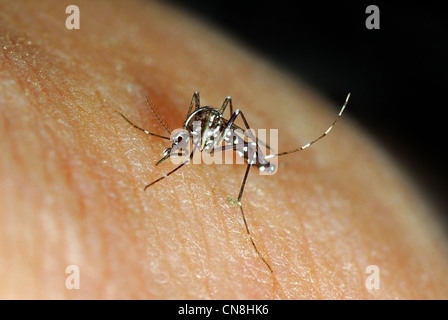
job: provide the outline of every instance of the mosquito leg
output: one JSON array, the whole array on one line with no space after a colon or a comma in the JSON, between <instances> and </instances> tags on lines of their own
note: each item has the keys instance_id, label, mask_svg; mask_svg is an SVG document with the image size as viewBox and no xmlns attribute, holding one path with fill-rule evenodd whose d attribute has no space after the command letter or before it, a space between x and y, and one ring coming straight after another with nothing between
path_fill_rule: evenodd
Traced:
<instances>
[{"instance_id":1,"label":"mosquito leg","mask_svg":"<svg viewBox=\"0 0 448 320\"><path fill-rule=\"evenodd\" d=\"M243 209L241 201L245 185L251 165L249 164L248 164L240 190L238 198L238 205L239 205L246 231L255 250L257 254L262 260L268 268L269 269L271 273L273 273L273 269L260 252L257 247L254 241L249 228L247 222Z\"/></svg>"},{"instance_id":2,"label":"mosquito leg","mask_svg":"<svg viewBox=\"0 0 448 320\"><path fill-rule=\"evenodd\" d=\"M195 109L201 108L200 107L200 99L199 92L197 91L195 91L192 97L188 111L185 119L188 119L189 116L194 105ZM186 124L187 123L184 123L184 128Z\"/></svg>"},{"instance_id":3,"label":"mosquito leg","mask_svg":"<svg viewBox=\"0 0 448 320\"><path fill-rule=\"evenodd\" d=\"M273 150L267 143L261 140L258 140L258 143L267 148L270 150ZM242 131L245 131L242 128L237 125L233 123L231 127L234 130L238 129Z\"/></svg>"},{"instance_id":4,"label":"mosquito leg","mask_svg":"<svg viewBox=\"0 0 448 320\"><path fill-rule=\"evenodd\" d=\"M257 247L254 241L249 228L247 222L242 205L241 201L244 189L247 179L251 164L248 164L246 170L240 190L238 198L238 205L239 205L246 231L255 250L257 254L262 260L269 269L272 274L273 270L272 268L260 252ZM228 123L224 132L226 132L233 124L240 113L242 117L247 129L249 129L249 134L251 139L256 142L258 147L258 140L255 138L250 130L250 127L243 113L238 109L232 114L232 115L228 122ZM225 149L223 147L222 151ZM225 107L225 105L222 106Z\"/></svg>"},{"instance_id":5,"label":"mosquito leg","mask_svg":"<svg viewBox=\"0 0 448 320\"><path fill-rule=\"evenodd\" d=\"M240 114L247 129L248 129L250 137L253 141L257 141L257 143L258 143L257 139L255 137L250 129L251 129L245 116L244 117L244 113L238 109L238 110L235 111L236 116L238 116Z\"/></svg>"},{"instance_id":6,"label":"mosquito leg","mask_svg":"<svg viewBox=\"0 0 448 320\"><path fill-rule=\"evenodd\" d=\"M222 115L225 111L225 110L229 104L230 110L230 114L232 117L233 113L233 108L232 99L229 95L224 101L222 106L220 110L219 111Z\"/></svg>"},{"instance_id":7,"label":"mosquito leg","mask_svg":"<svg viewBox=\"0 0 448 320\"><path fill-rule=\"evenodd\" d=\"M212 149L210 153L212 155L219 152L223 152L227 150L233 150L235 151L237 147L237 145L233 144L232 145L228 144L225 145L220 147Z\"/></svg>"},{"instance_id":8,"label":"mosquito leg","mask_svg":"<svg viewBox=\"0 0 448 320\"><path fill-rule=\"evenodd\" d=\"M144 191L146 191L146 189L158 182L166 178L178 170L190 161L190 158L182 163L174 169L168 173L161 177L149 184L144 187Z\"/></svg>"},{"instance_id":9,"label":"mosquito leg","mask_svg":"<svg viewBox=\"0 0 448 320\"><path fill-rule=\"evenodd\" d=\"M247 120L246 119L243 113L243 112L238 109L232 114L232 115L228 122L228 123L225 129L224 134L226 134L227 130L233 126L236 119L240 114L242 118L248 132L248 134L249 138L256 142L256 146L257 158L259 159L261 153L261 158L265 158L262 152L258 147L259 143L270 149L272 149L263 142L258 140L253 134Z\"/></svg>"},{"instance_id":10,"label":"mosquito leg","mask_svg":"<svg viewBox=\"0 0 448 320\"><path fill-rule=\"evenodd\" d=\"M189 158L182 163L171 171L161 177L149 184L144 187L144 191L146 191L146 189L169 176L174 173L182 167L189 162L190 162L193 157L196 148L193 148Z\"/></svg>"},{"instance_id":11,"label":"mosquito leg","mask_svg":"<svg viewBox=\"0 0 448 320\"><path fill-rule=\"evenodd\" d=\"M170 140L170 137L167 137L163 136L153 133L150 132L136 125L127 118L121 113L118 112L127 122L135 128L145 133L145 134L155 136L163 139Z\"/></svg>"},{"instance_id":12,"label":"mosquito leg","mask_svg":"<svg viewBox=\"0 0 448 320\"><path fill-rule=\"evenodd\" d=\"M236 129L240 129L241 131L245 131L233 122L237 119L236 118L240 112L238 109L235 116L233 109L232 99L229 95L224 101L222 106L219 111L222 115L224 113L228 105L230 109L229 108L231 119L227 122L231 125L230 126L228 125L225 130L227 130L230 128L234 130ZM268 145L263 141L256 139L253 135L250 138L257 142L257 144L259 143L271 150L272 150L269 145ZM250 128L246 120L244 120L246 125L246 129L251 129Z\"/></svg>"},{"instance_id":13,"label":"mosquito leg","mask_svg":"<svg viewBox=\"0 0 448 320\"><path fill-rule=\"evenodd\" d=\"M250 239L251 243L255 250L257 254L262 260L268 268L269 269L271 273L273 273L273 269L272 268L260 252L257 247L254 241L249 228L247 222L243 209L242 204L241 202L244 189L247 180L248 174L251 166L252 165L248 164L243 180L240 190L238 198L238 206L239 206L246 231ZM215 152L222 152L226 150L232 149L235 150L236 146L237 145L225 145L220 148L217 148L212 151Z\"/></svg>"},{"instance_id":14,"label":"mosquito leg","mask_svg":"<svg viewBox=\"0 0 448 320\"><path fill-rule=\"evenodd\" d=\"M265 142L261 141L260 141L255 137L253 135L250 129L251 129L243 113L239 109L234 112L236 113L233 112L233 108L232 99L229 95L224 101L222 106L219 111L222 115L227 107L229 105L231 118L229 119L228 124L225 129L226 130L231 129L229 128L236 129L242 129L240 130L245 131L234 123L238 115L241 114L242 117L246 127L246 129L249 129L250 138L258 144L259 143L268 148L271 150L271 149Z\"/></svg>"},{"instance_id":15,"label":"mosquito leg","mask_svg":"<svg viewBox=\"0 0 448 320\"><path fill-rule=\"evenodd\" d=\"M337 122L342 115L343 112L347 104L351 94L350 92L347 96L345 101L338 115L330 126L325 132L315 139L309 142L301 147L291 150L273 155L268 156L268 158L272 157L281 156L292 153L296 152L301 151L309 147L316 142L323 138L330 132Z\"/></svg>"}]
</instances>

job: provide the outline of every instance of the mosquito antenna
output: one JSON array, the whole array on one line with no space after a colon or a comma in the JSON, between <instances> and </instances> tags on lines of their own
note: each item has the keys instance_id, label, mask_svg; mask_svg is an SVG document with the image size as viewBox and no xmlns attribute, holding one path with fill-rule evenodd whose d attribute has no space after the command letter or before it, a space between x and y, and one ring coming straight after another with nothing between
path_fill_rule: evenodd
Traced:
<instances>
[{"instance_id":1,"label":"mosquito antenna","mask_svg":"<svg viewBox=\"0 0 448 320\"><path fill-rule=\"evenodd\" d=\"M338 115L328 129L321 135L317 138L313 140L302 146L302 147L272 155L269 155L265 157L266 159L270 158L277 157L289 154L296 152L301 151L309 147L316 142L323 138L330 132L337 122L341 117L350 97L351 93L348 93L348 94L344 103Z\"/></svg>"},{"instance_id":2,"label":"mosquito antenna","mask_svg":"<svg viewBox=\"0 0 448 320\"><path fill-rule=\"evenodd\" d=\"M121 113L120 112L116 112L118 113L131 125L135 128L145 133L145 134L155 136L163 139L170 140L170 137L167 137L163 136L153 133L150 132L136 125Z\"/></svg>"},{"instance_id":3,"label":"mosquito antenna","mask_svg":"<svg viewBox=\"0 0 448 320\"><path fill-rule=\"evenodd\" d=\"M168 133L169 134L171 135L171 132L160 118L153 108L152 107L149 99L147 94L145 92L145 97L148 105L153 114L155 115L158 120L162 125Z\"/></svg>"}]
</instances>

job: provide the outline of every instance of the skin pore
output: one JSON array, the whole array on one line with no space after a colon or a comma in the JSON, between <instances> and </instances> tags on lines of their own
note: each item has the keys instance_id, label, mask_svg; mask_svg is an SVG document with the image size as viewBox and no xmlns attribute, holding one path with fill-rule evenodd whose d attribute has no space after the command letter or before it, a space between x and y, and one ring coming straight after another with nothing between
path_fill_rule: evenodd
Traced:
<instances>
[{"instance_id":1,"label":"skin pore","mask_svg":"<svg viewBox=\"0 0 448 320\"><path fill-rule=\"evenodd\" d=\"M193 91L201 91L201 104L219 108L226 96L232 95L234 107L242 110L253 128L279 128L279 152L298 147L321 134L334 118L345 97L332 109L324 108L329 104L295 79L290 78L231 40L191 17L160 4L140 1L76 1L81 13L80 30L67 30L65 24L67 3L56 1L1 1L0 6L0 256L0 298L128 298L303 299L314 298L333 299L448 298L446 239L441 231L431 206L388 156L349 119L350 106L357 107L355 91L345 113L330 135L305 151L279 158L278 172L272 176L261 176L255 168L251 170L242 200L247 220L255 242L274 270L271 274L250 243L238 207L228 200L237 197L245 169L244 165L189 165L143 192L144 186L173 169L174 165L168 161L155 167L169 141L147 136L129 125L117 112L121 112L136 124L152 132L167 135L163 128L144 103L146 92L158 115L170 129L181 128ZM66 267L74 264L80 269L80 290L66 289ZM366 267L376 265L380 272L380 289L366 289Z\"/></svg>"}]
</instances>

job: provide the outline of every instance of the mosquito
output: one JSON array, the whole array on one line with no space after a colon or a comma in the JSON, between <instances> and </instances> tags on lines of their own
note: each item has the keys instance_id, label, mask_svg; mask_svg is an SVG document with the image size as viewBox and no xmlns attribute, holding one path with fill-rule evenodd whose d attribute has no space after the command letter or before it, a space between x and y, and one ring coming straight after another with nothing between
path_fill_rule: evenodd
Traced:
<instances>
[{"instance_id":1,"label":"mosquito","mask_svg":"<svg viewBox=\"0 0 448 320\"><path fill-rule=\"evenodd\" d=\"M222 145L224 141L228 141L227 137L229 131L238 129L242 131L242 128L235 124L236 119L240 116L245 126L252 143L244 141L244 152L236 152L248 163L244 175L237 200L246 232L253 247L256 253L267 267L272 275L274 270L259 250L250 231L242 205L242 199L244 190L251 166L255 166L260 170L272 170L273 166L267 159L283 156L304 150L326 136L332 129L342 115L350 97L351 93L348 94L344 103L337 116L325 132L313 140L300 147L283 152L271 154L265 157L259 147L259 143L270 150L270 146L259 140L251 133L251 129L247 120L243 112L239 109L234 110L231 96L226 97L220 109L218 109L208 106L201 107L199 92L195 91L193 95L183 126L183 130L189 135L194 136L198 136L197 128L194 128L193 124L196 120L200 122L200 138L197 143L193 143L193 148L188 158L172 170L152 182L144 187L144 192L150 187L171 175L190 162L196 151L212 153L218 151L232 150L237 151L237 145L235 141L230 141L230 144ZM173 152L177 147L180 141L190 138L181 133L170 137L159 135L148 131L136 125L121 113L119 114L131 125L147 135L173 141L171 147L164 149L163 156L155 165L159 165L177 152ZM147 95L145 95L147 105L170 136L171 132L153 109ZM229 108L230 116L228 120L222 116L227 108ZM250 147L254 148L254 152L248 152Z\"/></svg>"}]
</instances>

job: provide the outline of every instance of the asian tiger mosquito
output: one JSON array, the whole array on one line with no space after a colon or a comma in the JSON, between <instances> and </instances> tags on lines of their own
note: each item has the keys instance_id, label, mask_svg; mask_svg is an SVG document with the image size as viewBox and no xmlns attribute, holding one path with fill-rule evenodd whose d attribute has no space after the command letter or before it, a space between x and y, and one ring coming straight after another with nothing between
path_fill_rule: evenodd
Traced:
<instances>
[{"instance_id":1,"label":"asian tiger mosquito","mask_svg":"<svg viewBox=\"0 0 448 320\"><path fill-rule=\"evenodd\" d=\"M237 150L234 143L222 145L228 130L237 129L243 130L234 123L240 114L247 130L251 130L244 113L239 109L233 111L232 98L229 96L225 99L220 109L216 109L209 106L200 107L200 101L199 92L195 91L193 95L183 126L183 129L193 136L197 133L193 130L193 122L198 121L201 123L201 139L197 145L192 150L188 159L169 172L144 187L144 191L153 185L169 176L192 160L195 150L209 152L214 152L216 147L221 151L229 149ZM256 253L260 257L271 273L273 273L272 267L258 249L248 226L241 201L249 170L251 166L257 166L261 171L271 167L271 165L262 154L258 145L260 143L270 149L270 147L257 139L249 132L249 136L255 143L255 158L249 159L249 152L242 153L243 158L248 162L237 200L247 234ZM291 150L269 155L269 158L277 157L304 150L328 134L342 115L350 97L351 93L349 93L340 111L328 129L318 137L302 146ZM172 146L164 150L163 157L155 164L158 165L167 159L172 155L172 151L183 137L179 134L173 139L172 138L152 133L136 125L120 113L121 116L132 126L148 135L155 136L164 139L173 141ZM145 95L147 104L150 109L168 133L171 135L171 132L159 117L152 107L147 95ZM230 109L230 120L226 119L222 116L228 106ZM244 141L245 150L247 151L249 143ZM207 145L213 145L214 148L206 148ZM211 135L207 133L213 132L218 134Z\"/></svg>"}]
</instances>

